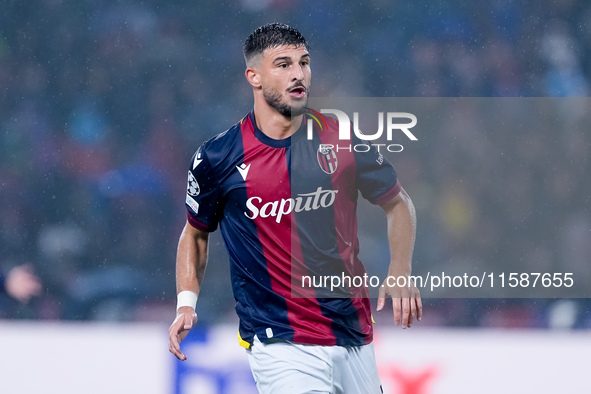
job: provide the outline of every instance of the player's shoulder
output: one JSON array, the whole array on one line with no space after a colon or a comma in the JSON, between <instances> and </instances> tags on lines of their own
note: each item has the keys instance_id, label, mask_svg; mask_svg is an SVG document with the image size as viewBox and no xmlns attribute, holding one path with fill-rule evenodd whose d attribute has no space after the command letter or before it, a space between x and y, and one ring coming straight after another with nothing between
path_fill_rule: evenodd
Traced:
<instances>
[{"instance_id":1,"label":"player's shoulder","mask_svg":"<svg viewBox=\"0 0 591 394\"><path fill-rule=\"evenodd\" d=\"M328 131L333 132L338 132L339 123L338 119L332 116L330 116L324 115L324 119L326 122L328 127Z\"/></svg>"},{"instance_id":2,"label":"player's shoulder","mask_svg":"<svg viewBox=\"0 0 591 394\"><path fill-rule=\"evenodd\" d=\"M241 124L243 120L240 121L226 130L212 137L204 142L197 150L195 154L203 156L210 162L214 162L219 161L219 159L227 156L234 146L239 140L238 138L241 132Z\"/></svg>"},{"instance_id":3,"label":"player's shoulder","mask_svg":"<svg viewBox=\"0 0 591 394\"><path fill-rule=\"evenodd\" d=\"M322 135L322 139L329 143L336 142L339 136L339 124L338 119L326 114L323 114L319 112L309 108L307 114L316 125L314 128L314 130Z\"/></svg>"},{"instance_id":4,"label":"player's shoulder","mask_svg":"<svg viewBox=\"0 0 591 394\"><path fill-rule=\"evenodd\" d=\"M232 144L240 133L241 121L232 126L228 129L212 137L206 141L202 144L202 148L207 152L222 150L230 148Z\"/></svg>"}]
</instances>

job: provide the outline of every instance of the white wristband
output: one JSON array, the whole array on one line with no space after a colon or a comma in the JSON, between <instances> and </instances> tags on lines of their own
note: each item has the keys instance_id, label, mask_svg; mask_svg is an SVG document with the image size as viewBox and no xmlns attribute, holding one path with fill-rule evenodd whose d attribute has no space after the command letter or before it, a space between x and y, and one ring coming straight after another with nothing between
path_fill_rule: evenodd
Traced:
<instances>
[{"instance_id":1,"label":"white wristband","mask_svg":"<svg viewBox=\"0 0 591 394\"><path fill-rule=\"evenodd\" d=\"M195 311L196 307L196 304L198 299L198 295L195 292L191 291L181 291L177 296L177 310L182 307L187 306L192 307Z\"/></svg>"}]
</instances>

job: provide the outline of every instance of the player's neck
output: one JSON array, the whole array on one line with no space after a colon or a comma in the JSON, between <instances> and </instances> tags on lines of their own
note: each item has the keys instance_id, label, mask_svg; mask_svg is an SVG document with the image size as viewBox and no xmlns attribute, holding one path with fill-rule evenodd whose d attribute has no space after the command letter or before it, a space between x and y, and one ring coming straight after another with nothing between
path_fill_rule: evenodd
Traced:
<instances>
[{"instance_id":1,"label":"player's neck","mask_svg":"<svg viewBox=\"0 0 591 394\"><path fill-rule=\"evenodd\" d=\"M267 105L258 105L255 101L254 110L255 120L257 126L264 134L273 139L280 140L290 137L300 127L302 120L302 115L296 117L292 119L286 118L279 113L274 109Z\"/></svg>"}]
</instances>

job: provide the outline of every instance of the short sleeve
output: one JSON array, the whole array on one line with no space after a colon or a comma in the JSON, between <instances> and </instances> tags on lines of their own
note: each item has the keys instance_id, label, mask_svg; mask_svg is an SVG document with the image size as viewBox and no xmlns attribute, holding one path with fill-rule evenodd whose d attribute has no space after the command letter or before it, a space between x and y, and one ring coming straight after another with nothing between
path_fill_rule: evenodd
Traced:
<instances>
[{"instance_id":1,"label":"short sleeve","mask_svg":"<svg viewBox=\"0 0 591 394\"><path fill-rule=\"evenodd\" d=\"M217 178L204 150L202 146L197 151L192 158L188 174L185 205L186 205L188 221L194 227L203 231L212 232L217 228L220 217L219 212L219 186Z\"/></svg>"},{"instance_id":2,"label":"short sleeve","mask_svg":"<svg viewBox=\"0 0 591 394\"><path fill-rule=\"evenodd\" d=\"M373 146L367 151L361 151L355 152L356 174L356 179L357 187L363 197L373 204L380 205L392 199L400 192L401 188L396 171L393 165L378 151L377 147Z\"/></svg>"}]
</instances>

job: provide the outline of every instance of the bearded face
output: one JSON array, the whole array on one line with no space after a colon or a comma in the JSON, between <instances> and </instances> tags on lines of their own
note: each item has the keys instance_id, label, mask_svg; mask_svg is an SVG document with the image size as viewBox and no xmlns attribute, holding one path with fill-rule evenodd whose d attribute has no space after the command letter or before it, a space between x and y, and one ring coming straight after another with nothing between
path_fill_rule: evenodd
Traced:
<instances>
[{"instance_id":1,"label":"bearded face","mask_svg":"<svg viewBox=\"0 0 591 394\"><path fill-rule=\"evenodd\" d=\"M298 116L304 113L307 105L309 88L308 90L301 83L296 86L292 86L286 92L301 90L304 94L302 98L298 100L288 99L286 100L282 94L274 88L265 86L262 89L265 100L267 104L283 116L287 118Z\"/></svg>"}]
</instances>

